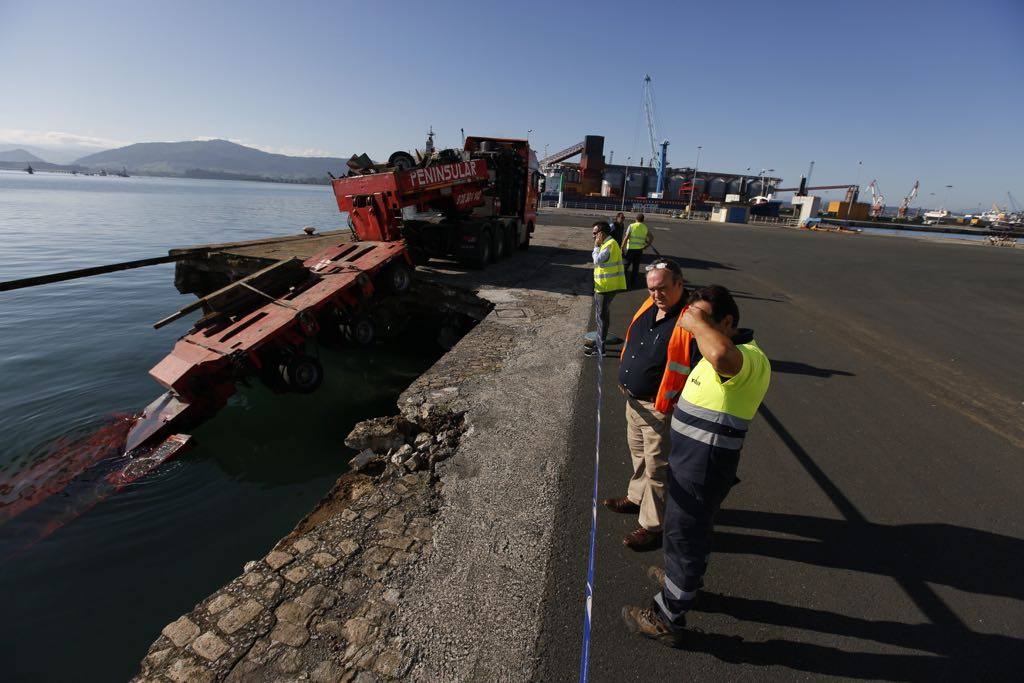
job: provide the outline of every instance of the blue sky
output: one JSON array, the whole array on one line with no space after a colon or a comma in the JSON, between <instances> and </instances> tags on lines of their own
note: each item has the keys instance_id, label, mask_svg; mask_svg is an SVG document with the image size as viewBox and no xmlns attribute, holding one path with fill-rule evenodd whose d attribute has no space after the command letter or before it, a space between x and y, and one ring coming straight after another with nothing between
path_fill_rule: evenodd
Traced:
<instances>
[{"instance_id":1,"label":"blue sky","mask_svg":"<svg viewBox=\"0 0 1024 683\"><path fill-rule=\"evenodd\" d=\"M644 127L638 125L643 74L653 75L661 137L670 139L669 164L691 165L697 144L704 148L701 166L724 171L769 168L792 182L815 160L814 182L856 182L859 160L863 187L875 177L892 205L920 178L924 202L938 204L948 183L947 204L957 209L1005 202L1007 189L1024 202L1024 142L1020 122L1024 108L1024 3L1017 0L845 2L531 2L148 2L0 2L0 142L87 148L143 141L223 137L278 152L346 155L364 150L375 157L421 145L427 125L433 125L441 145L459 144L459 131L524 137L530 128L536 148L568 146L588 133L603 134L616 161L650 155Z\"/></svg>"}]
</instances>

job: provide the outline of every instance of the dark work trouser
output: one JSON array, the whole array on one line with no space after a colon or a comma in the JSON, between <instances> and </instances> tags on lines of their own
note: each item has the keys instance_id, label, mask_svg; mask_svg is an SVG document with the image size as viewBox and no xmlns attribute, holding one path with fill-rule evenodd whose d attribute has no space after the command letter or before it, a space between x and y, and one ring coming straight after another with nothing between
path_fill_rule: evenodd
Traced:
<instances>
[{"instance_id":1,"label":"dark work trouser","mask_svg":"<svg viewBox=\"0 0 1024 683\"><path fill-rule=\"evenodd\" d=\"M731 487L734 477L726 484L724 479L709 479L704 485L679 476L671 470L672 459L670 456L670 474L664 521L663 549L665 573L665 587L655 597L655 603L663 618L673 627L680 628L685 625L685 613L692 605L698 591L703 585L702 578L707 569L710 554L714 517Z\"/></svg>"},{"instance_id":2,"label":"dark work trouser","mask_svg":"<svg viewBox=\"0 0 1024 683\"><path fill-rule=\"evenodd\" d=\"M617 293L616 291L603 293L595 292L595 311L598 313L596 322L597 326L598 337L602 344L606 340L609 328L610 314L610 308L612 301Z\"/></svg>"},{"instance_id":3,"label":"dark work trouser","mask_svg":"<svg viewBox=\"0 0 1024 683\"><path fill-rule=\"evenodd\" d=\"M626 250L624 258L626 262L628 284L631 289L635 287L638 279L643 252L642 249Z\"/></svg>"}]
</instances>

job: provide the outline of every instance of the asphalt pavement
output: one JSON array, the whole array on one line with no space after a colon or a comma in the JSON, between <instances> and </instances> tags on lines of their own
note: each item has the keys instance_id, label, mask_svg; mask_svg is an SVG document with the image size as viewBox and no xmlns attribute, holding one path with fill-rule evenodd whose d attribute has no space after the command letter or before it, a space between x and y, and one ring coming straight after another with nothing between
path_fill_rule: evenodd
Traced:
<instances>
[{"instance_id":1,"label":"asphalt pavement","mask_svg":"<svg viewBox=\"0 0 1024 683\"><path fill-rule=\"evenodd\" d=\"M1024 635L1024 371L1020 346L1024 338L1024 250L877 236L816 233L787 229L650 219L658 250L677 259L692 285L722 283L737 295L742 326L751 327L773 364L772 384L746 441L737 484L718 516L711 563L684 650L673 650L628 634L619 616L623 604L647 605L656 589L644 575L648 566L661 564L661 552L635 553L621 544L637 520L599 508L590 677L594 681L821 679L942 680L1020 680ZM597 359L587 359L580 381L549 566L537 680L568 681L579 675L595 435ZM622 397L616 389L617 357L605 358L599 496L623 496L630 472ZM647 292L641 289L617 297L612 308L612 332L620 335ZM592 217L553 212L542 215L541 225L589 226Z\"/></svg>"}]
</instances>

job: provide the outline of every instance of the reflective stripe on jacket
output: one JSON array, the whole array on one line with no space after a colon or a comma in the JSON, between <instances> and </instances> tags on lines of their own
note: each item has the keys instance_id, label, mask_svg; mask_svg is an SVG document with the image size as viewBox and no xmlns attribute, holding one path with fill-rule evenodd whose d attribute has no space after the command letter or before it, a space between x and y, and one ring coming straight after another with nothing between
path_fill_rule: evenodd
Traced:
<instances>
[{"instance_id":1,"label":"reflective stripe on jacket","mask_svg":"<svg viewBox=\"0 0 1024 683\"><path fill-rule=\"evenodd\" d=\"M600 251L610 250L609 257L606 262L595 264L594 273L594 287L596 293L607 293L626 289L625 271L621 251L617 242L610 238L601 245Z\"/></svg>"},{"instance_id":2,"label":"reflective stripe on jacket","mask_svg":"<svg viewBox=\"0 0 1024 683\"><path fill-rule=\"evenodd\" d=\"M665 370L655 400L655 410L664 413L669 413L673 408L685 384L690 371L691 358L690 353L692 334L688 331L676 324L669 340ZM624 356L632 327L636 320L654 305L653 299L649 297L641 306L635 314L626 333L626 341L623 345L619 360ZM686 309L685 305L679 315L681 316Z\"/></svg>"},{"instance_id":3,"label":"reflective stripe on jacket","mask_svg":"<svg viewBox=\"0 0 1024 683\"><path fill-rule=\"evenodd\" d=\"M639 222L635 222L628 227L629 232L627 246L627 250L642 250L647 246L648 228L644 223Z\"/></svg>"}]
</instances>

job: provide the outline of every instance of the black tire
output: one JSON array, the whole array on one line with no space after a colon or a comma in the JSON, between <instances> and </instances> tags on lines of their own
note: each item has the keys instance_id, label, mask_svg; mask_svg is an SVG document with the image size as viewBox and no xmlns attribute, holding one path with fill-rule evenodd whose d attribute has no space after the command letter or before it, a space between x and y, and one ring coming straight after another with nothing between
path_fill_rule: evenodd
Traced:
<instances>
[{"instance_id":1,"label":"black tire","mask_svg":"<svg viewBox=\"0 0 1024 683\"><path fill-rule=\"evenodd\" d=\"M367 316L357 316L344 325L344 332L347 340L359 346L370 346L376 341L377 335L376 327L373 321Z\"/></svg>"},{"instance_id":2,"label":"black tire","mask_svg":"<svg viewBox=\"0 0 1024 683\"><path fill-rule=\"evenodd\" d=\"M528 250L529 246L532 235L532 224L527 224L526 229L526 233L523 241L519 245L520 250Z\"/></svg>"},{"instance_id":3,"label":"black tire","mask_svg":"<svg viewBox=\"0 0 1024 683\"><path fill-rule=\"evenodd\" d=\"M388 165L392 167L396 170L406 170L414 167L416 164L415 158L409 153L402 151L396 151L389 156Z\"/></svg>"},{"instance_id":4,"label":"black tire","mask_svg":"<svg viewBox=\"0 0 1024 683\"><path fill-rule=\"evenodd\" d=\"M442 350L446 351L450 351L457 343L461 339L462 335L456 326L446 324L440 328L436 341Z\"/></svg>"},{"instance_id":5,"label":"black tire","mask_svg":"<svg viewBox=\"0 0 1024 683\"><path fill-rule=\"evenodd\" d=\"M518 221L512 221L507 225L506 232L506 256L511 256L516 248L518 239L518 231L519 225Z\"/></svg>"},{"instance_id":6,"label":"black tire","mask_svg":"<svg viewBox=\"0 0 1024 683\"><path fill-rule=\"evenodd\" d=\"M396 261L388 266L383 273L383 285L386 290L396 294L400 294L408 290L411 285L412 279L412 271L406 263L401 261Z\"/></svg>"},{"instance_id":7,"label":"black tire","mask_svg":"<svg viewBox=\"0 0 1024 683\"><path fill-rule=\"evenodd\" d=\"M409 247L408 250L414 265L417 266L427 265L430 257L427 251L418 247Z\"/></svg>"},{"instance_id":8,"label":"black tire","mask_svg":"<svg viewBox=\"0 0 1024 683\"><path fill-rule=\"evenodd\" d=\"M313 392L321 386L324 375L323 367L317 359L307 355L301 354L285 358L280 368L281 377L288 389L293 392L307 394Z\"/></svg>"},{"instance_id":9,"label":"black tire","mask_svg":"<svg viewBox=\"0 0 1024 683\"><path fill-rule=\"evenodd\" d=\"M492 224L492 262L497 262L503 259L507 254L506 249L507 243L506 230L504 225L500 223Z\"/></svg>"},{"instance_id":10,"label":"black tire","mask_svg":"<svg viewBox=\"0 0 1024 683\"><path fill-rule=\"evenodd\" d=\"M486 228L482 228L477 236L476 248L476 252L472 260L474 266L481 269L485 268L491 260L492 244L493 246L491 231Z\"/></svg>"}]
</instances>

